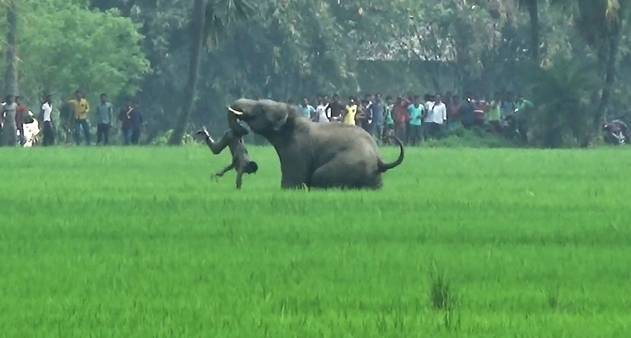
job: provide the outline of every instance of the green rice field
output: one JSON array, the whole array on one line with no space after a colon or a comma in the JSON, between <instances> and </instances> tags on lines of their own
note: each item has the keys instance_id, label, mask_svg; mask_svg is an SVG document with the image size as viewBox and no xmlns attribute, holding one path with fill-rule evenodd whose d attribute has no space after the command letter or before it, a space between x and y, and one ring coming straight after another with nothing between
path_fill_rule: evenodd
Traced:
<instances>
[{"instance_id":1,"label":"green rice field","mask_svg":"<svg viewBox=\"0 0 631 338\"><path fill-rule=\"evenodd\" d=\"M209 175L229 163L229 155L214 156L200 145L180 148L104 148L0 149L0 337L501 337L631 337L631 152L624 149L558 150L409 149L404 165L386 174L382 191L281 191L278 161L272 148L251 147L251 156L259 162L260 172L244 178L244 190L235 192L233 173L214 181ZM387 162L397 157L397 149L382 149Z\"/></svg>"}]
</instances>

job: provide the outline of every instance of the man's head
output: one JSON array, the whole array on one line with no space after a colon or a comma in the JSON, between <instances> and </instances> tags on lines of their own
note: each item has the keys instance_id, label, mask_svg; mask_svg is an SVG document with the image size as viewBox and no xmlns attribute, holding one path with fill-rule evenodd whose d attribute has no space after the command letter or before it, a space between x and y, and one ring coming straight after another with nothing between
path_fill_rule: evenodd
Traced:
<instances>
[{"instance_id":1,"label":"man's head","mask_svg":"<svg viewBox=\"0 0 631 338\"><path fill-rule=\"evenodd\" d=\"M12 95L7 95L5 99L6 103L8 104L12 104L14 101L14 96Z\"/></svg>"},{"instance_id":2,"label":"man's head","mask_svg":"<svg viewBox=\"0 0 631 338\"><path fill-rule=\"evenodd\" d=\"M304 97L302 102L305 107L309 105L309 99L306 97Z\"/></svg>"},{"instance_id":3,"label":"man's head","mask_svg":"<svg viewBox=\"0 0 631 338\"><path fill-rule=\"evenodd\" d=\"M434 98L434 102L438 103L442 103L442 99L440 95L441 94L436 94Z\"/></svg>"},{"instance_id":4,"label":"man's head","mask_svg":"<svg viewBox=\"0 0 631 338\"><path fill-rule=\"evenodd\" d=\"M15 102L18 104L21 104L21 98L20 96L16 96L15 98Z\"/></svg>"},{"instance_id":5,"label":"man's head","mask_svg":"<svg viewBox=\"0 0 631 338\"><path fill-rule=\"evenodd\" d=\"M100 96L101 103L105 104L108 100L107 94L103 93Z\"/></svg>"},{"instance_id":6,"label":"man's head","mask_svg":"<svg viewBox=\"0 0 631 338\"><path fill-rule=\"evenodd\" d=\"M43 98L43 101L46 102L50 102L51 100L51 95L49 94L45 94Z\"/></svg>"},{"instance_id":7,"label":"man's head","mask_svg":"<svg viewBox=\"0 0 631 338\"><path fill-rule=\"evenodd\" d=\"M258 167L257 163L253 161L249 161L245 166L243 169L243 172L248 174L252 174L257 172L258 171Z\"/></svg>"},{"instance_id":8,"label":"man's head","mask_svg":"<svg viewBox=\"0 0 631 338\"><path fill-rule=\"evenodd\" d=\"M78 101L79 100L83 98L83 94L80 90L76 90L78 91L75 91L75 97Z\"/></svg>"},{"instance_id":9,"label":"man's head","mask_svg":"<svg viewBox=\"0 0 631 338\"><path fill-rule=\"evenodd\" d=\"M422 104L422 100L420 96L419 97L418 95L414 97L414 102L417 106L417 107L421 105Z\"/></svg>"}]
</instances>

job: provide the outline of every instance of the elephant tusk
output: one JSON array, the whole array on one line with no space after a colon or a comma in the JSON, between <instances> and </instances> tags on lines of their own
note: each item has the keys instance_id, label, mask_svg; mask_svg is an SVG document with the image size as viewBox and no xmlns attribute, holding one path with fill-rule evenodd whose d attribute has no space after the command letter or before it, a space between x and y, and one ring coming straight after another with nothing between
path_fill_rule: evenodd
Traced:
<instances>
[{"instance_id":1,"label":"elephant tusk","mask_svg":"<svg viewBox=\"0 0 631 338\"><path fill-rule=\"evenodd\" d=\"M228 110L235 115L240 116L246 115L243 112L236 110L230 107L228 107Z\"/></svg>"}]
</instances>

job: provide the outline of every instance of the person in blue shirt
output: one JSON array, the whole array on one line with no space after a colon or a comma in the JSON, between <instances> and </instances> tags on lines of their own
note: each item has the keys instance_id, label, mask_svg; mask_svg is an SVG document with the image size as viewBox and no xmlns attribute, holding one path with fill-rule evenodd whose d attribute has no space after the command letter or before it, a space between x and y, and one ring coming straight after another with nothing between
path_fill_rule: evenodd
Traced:
<instances>
[{"instance_id":1,"label":"person in blue shirt","mask_svg":"<svg viewBox=\"0 0 631 338\"><path fill-rule=\"evenodd\" d=\"M311 105L310 104L308 98L304 98L302 103L299 106L301 110L304 117L313 121L314 120L316 116L315 115L316 109Z\"/></svg>"},{"instance_id":2,"label":"person in blue shirt","mask_svg":"<svg viewBox=\"0 0 631 338\"><path fill-rule=\"evenodd\" d=\"M382 94L377 94L373 103L370 107L370 111L372 119L372 135L377 143L381 143L384 132L384 126L386 117L385 114L386 110L386 106L382 98Z\"/></svg>"}]
</instances>

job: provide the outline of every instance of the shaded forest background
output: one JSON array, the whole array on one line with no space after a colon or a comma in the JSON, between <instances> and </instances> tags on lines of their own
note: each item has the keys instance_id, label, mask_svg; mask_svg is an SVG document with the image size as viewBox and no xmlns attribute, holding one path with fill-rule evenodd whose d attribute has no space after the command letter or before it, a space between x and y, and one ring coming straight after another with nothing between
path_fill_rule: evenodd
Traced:
<instances>
[{"instance_id":1,"label":"shaded forest background","mask_svg":"<svg viewBox=\"0 0 631 338\"><path fill-rule=\"evenodd\" d=\"M80 87L95 104L100 92L107 92L119 105L131 96L139 102L147 120L147 142L163 137L177 145L197 126L204 124L218 130L224 128L224 107L237 97L270 98L280 100L335 93L346 95L379 92L392 95L433 92L469 93L490 98L495 92L509 90L527 97L537 105L529 117L532 145L550 147L591 145L598 137L603 120L625 116L630 102L631 74L628 0L355 0L0 0L6 21L1 27L5 40L2 45L5 94L21 94L31 106L37 106L43 93L52 93L59 106Z\"/></svg>"}]
</instances>

